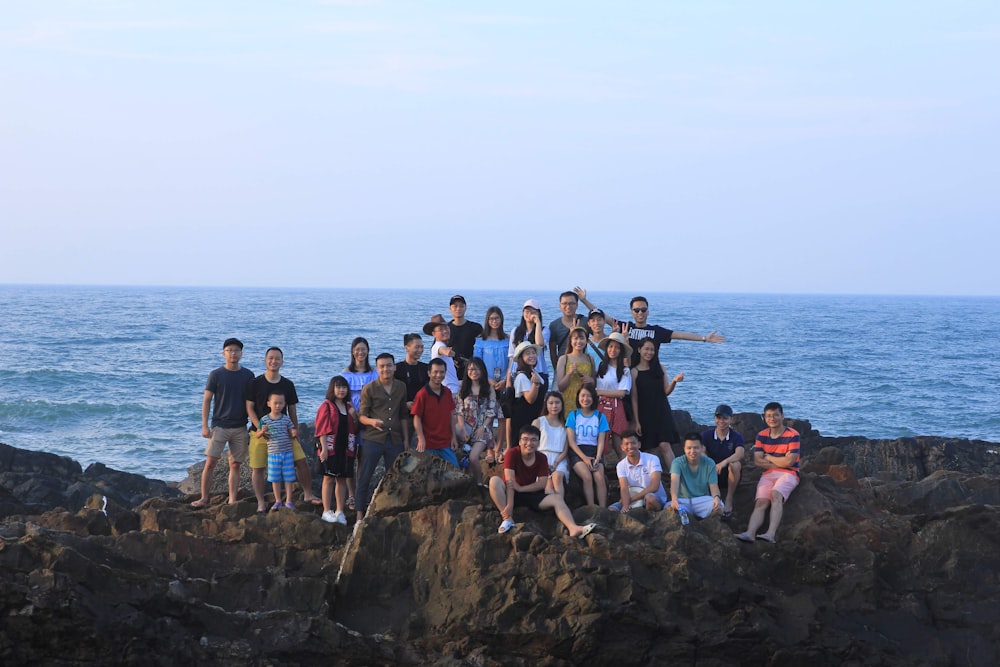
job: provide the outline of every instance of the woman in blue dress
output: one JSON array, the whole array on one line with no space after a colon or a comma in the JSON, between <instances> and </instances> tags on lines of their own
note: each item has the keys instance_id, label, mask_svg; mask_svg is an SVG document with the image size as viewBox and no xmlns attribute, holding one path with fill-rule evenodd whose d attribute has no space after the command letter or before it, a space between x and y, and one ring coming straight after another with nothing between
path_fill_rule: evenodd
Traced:
<instances>
[{"instance_id":1,"label":"woman in blue dress","mask_svg":"<svg viewBox=\"0 0 1000 667\"><path fill-rule=\"evenodd\" d=\"M500 404L504 415L511 410L510 400L505 400L505 396L513 392L504 392L510 363L508 355L509 347L508 335L504 332L504 318L502 310L497 306L492 306L487 309L482 335L476 339L472 356L483 361L486 371L485 379L491 385ZM499 459L502 460L502 453L505 448L506 418L498 418L495 438L497 445L496 451L500 453ZM487 452L486 462L491 465L497 458L492 447Z\"/></svg>"}]
</instances>

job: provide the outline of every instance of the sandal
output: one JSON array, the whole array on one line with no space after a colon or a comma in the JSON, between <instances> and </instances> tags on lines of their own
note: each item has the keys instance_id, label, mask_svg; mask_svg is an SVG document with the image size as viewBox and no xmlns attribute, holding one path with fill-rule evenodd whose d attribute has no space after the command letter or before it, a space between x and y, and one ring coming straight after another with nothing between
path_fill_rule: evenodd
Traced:
<instances>
[{"instance_id":1,"label":"sandal","mask_svg":"<svg viewBox=\"0 0 1000 667\"><path fill-rule=\"evenodd\" d=\"M491 447L487 452L485 459L485 462L492 465L496 462L494 450Z\"/></svg>"},{"instance_id":2,"label":"sandal","mask_svg":"<svg viewBox=\"0 0 1000 667\"><path fill-rule=\"evenodd\" d=\"M347 498L346 504L347 508L352 511L356 510L355 503L355 499L352 495Z\"/></svg>"}]
</instances>

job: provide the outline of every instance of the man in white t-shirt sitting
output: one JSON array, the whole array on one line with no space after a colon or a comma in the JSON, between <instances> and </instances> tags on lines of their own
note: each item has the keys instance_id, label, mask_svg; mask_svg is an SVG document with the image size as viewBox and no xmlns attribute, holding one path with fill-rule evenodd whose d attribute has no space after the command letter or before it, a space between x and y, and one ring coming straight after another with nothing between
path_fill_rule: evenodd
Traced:
<instances>
[{"instance_id":1,"label":"man in white t-shirt sitting","mask_svg":"<svg viewBox=\"0 0 1000 667\"><path fill-rule=\"evenodd\" d=\"M662 469L659 458L655 455L641 451L640 438L633 429L623 432L621 445L626 456L618 462L616 468L621 494L621 501L610 505L610 510L628 513L632 508L643 507L650 511L660 510L666 505L667 497L662 484Z\"/></svg>"}]
</instances>

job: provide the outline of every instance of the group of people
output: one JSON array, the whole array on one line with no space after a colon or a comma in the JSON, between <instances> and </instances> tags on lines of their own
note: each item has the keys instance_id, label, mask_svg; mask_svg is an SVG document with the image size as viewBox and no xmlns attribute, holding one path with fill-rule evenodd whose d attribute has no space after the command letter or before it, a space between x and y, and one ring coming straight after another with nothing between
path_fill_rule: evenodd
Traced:
<instances>
[{"instance_id":1,"label":"group of people","mask_svg":"<svg viewBox=\"0 0 1000 667\"><path fill-rule=\"evenodd\" d=\"M259 512L269 511L264 494L265 471L275 496L271 512L291 504L292 484L302 483L306 501L323 504L323 520L345 524L348 510L363 518L371 498L371 481L379 463L388 468L400 453L412 447L465 469L488 491L502 518L501 534L513 527L513 507L553 510L572 536L583 537L594 527L576 525L564 496L571 469L581 480L587 505L607 506L604 456L614 450L621 500L609 508L621 512L673 508L686 524L689 514L701 518L716 514L729 521L745 451L742 436L731 428L732 408L722 404L715 410L715 428L679 437L667 398L684 378L683 372L671 377L659 359L659 347L676 339L721 344L725 339L715 331L702 335L649 325L649 301L640 295L630 300L631 321L610 317L588 300L586 290L578 287L559 295L560 316L545 326L539 301L526 300L518 323L508 335L500 307L489 307L482 325L466 319L466 298L457 294L449 300L450 322L435 314L421 330L433 339L429 363L423 363L424 341L418 332L403 335L404 357L398 365L392 353L381 352L371 367L367 339L352 340L350 364L331 380L315 421L318 456L323 465L322 499L313 498L308 466L298 437L295 386L280 374L282 350L270 347L265 356L266 372L257 377L239 364L243 343L233 338L223 344L224 366L211 372L206 386L202 414L203 437L208 438L201 496L193 506L206 505L211 474L226 444L230 447L229 501L235 502L240 463L249 459ZM737 538L750 542L760 539L774 542L783 504L798 482L798 433L784 425L780 403L765 407L766 429L756 437L754 463L765 469L747 531ZM482 464L502 463L503 473L484 484ZM757 536L769 506L772 514L767 532ZM590 310L586 320L576 312L581 301ZM674 444L683 445L684 456L674 458ZM661 478L664 466L671 472L667 485ZM207 418L214 400L211 429Z\"/></svg>"}]
</instances>

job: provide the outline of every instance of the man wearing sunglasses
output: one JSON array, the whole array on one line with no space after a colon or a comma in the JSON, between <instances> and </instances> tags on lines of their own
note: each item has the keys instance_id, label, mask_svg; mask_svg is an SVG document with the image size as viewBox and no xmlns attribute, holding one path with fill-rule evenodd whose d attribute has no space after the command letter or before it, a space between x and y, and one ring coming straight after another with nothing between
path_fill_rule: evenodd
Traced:
<instances>
[{"instance_id":1,"label":"man wearing sunglasses","mask_svg":"<svg viewBox=\"0 0 1000 667\"><path fill-rule=\"evenodd\" d=\"M656 347L658 360L659 346L672 340L685 340L720 344L726 339L716 331L703 335L667 329L658 325L648 325L648 300L642 296L636 296L630 300L630 310L634 323L622 323L622 333L628 336L633 349L632 362L633 368L639 361L638 351L640 344L647 338L652 339Z\"/></svg>"},{"instance_id":2,"label":"man wearing sunglasses","mask_svg":"<svg viewBox=\"0 0 1000 667\"><path fill-rule=\"evenodd\" d=\"M634 323L630 323L604 315L606 321L613 329L620 332L628 337L633 350L630 366L634 367L639 361L639 348L642 341L648 338L653 339L656 349L657 360L659 360L659 348L662 343L668 343L672 340L685 340L721 344L726 338L714 330L706 335L671 330L657 325L648 325L649 308L647 299L643 296L634 296L630 302L630 310ZM587 297L587 291L579 286L573 289L579 298L590 311L599 310Z\"/></svg>"}]
</instances>

